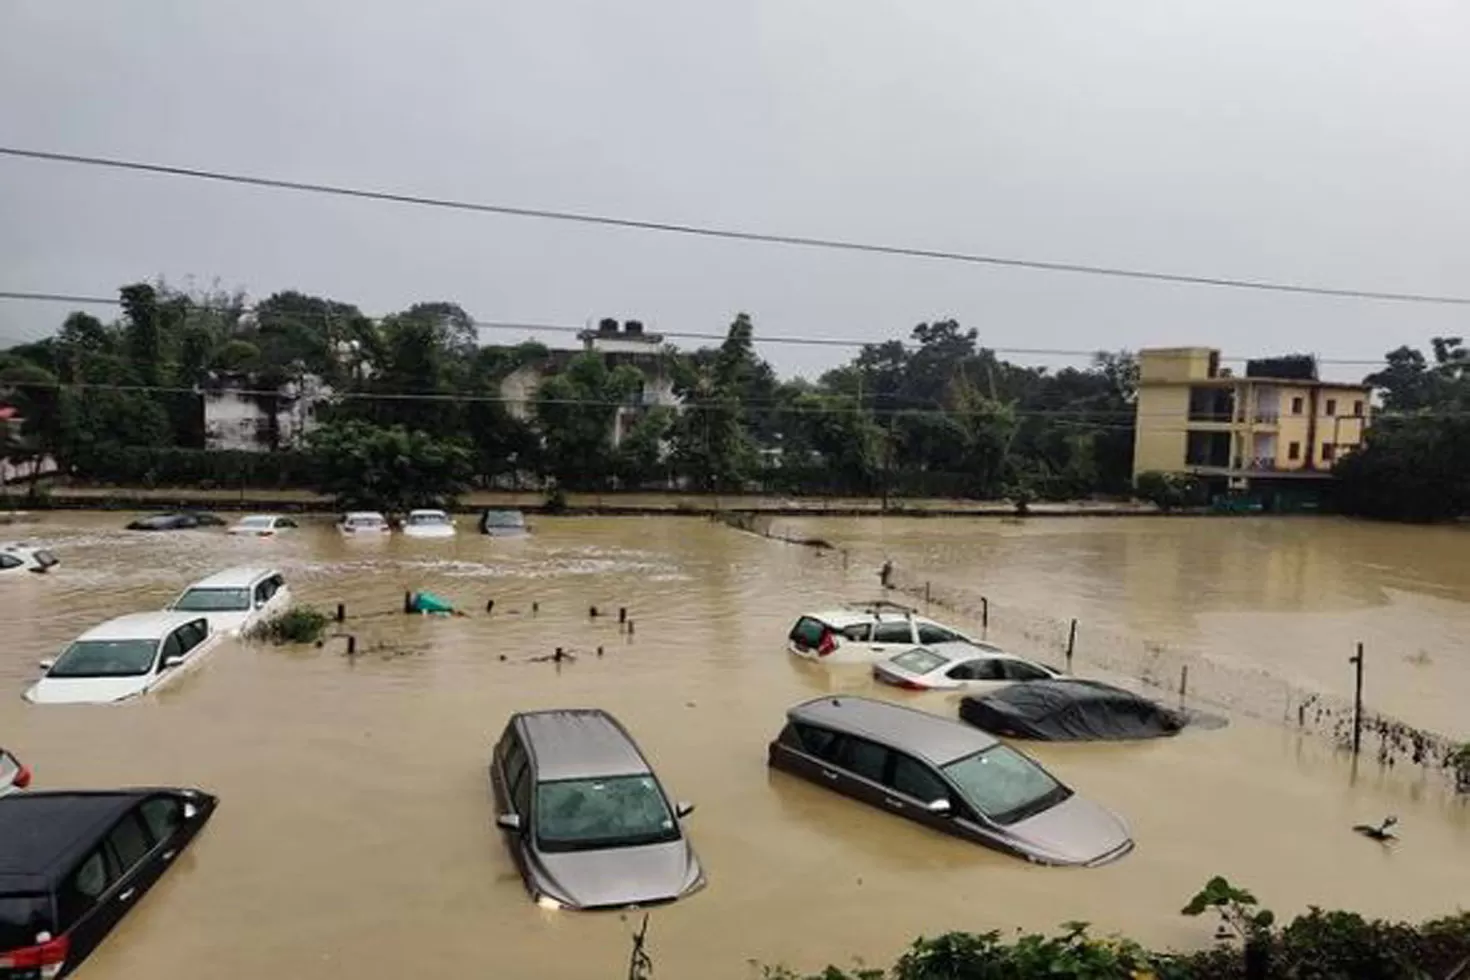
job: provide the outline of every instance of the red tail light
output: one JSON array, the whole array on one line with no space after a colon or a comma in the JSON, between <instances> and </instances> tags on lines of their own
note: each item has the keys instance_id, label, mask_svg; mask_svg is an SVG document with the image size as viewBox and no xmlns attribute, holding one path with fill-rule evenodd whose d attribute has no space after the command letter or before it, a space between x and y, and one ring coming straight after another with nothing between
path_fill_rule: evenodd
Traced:
<instances>
[{"instance_id":1,"label":"red tail light","mask_svg":"<svg viewBox=\"0 0 1470 980\"><path fill-rule=\"evenodd\" d=\"M829 630L825 630L822 635L817 648L817 652L819 656L827 656L834 652L837 648L837 643L834 634Z\"/></svg>"},{"instance_id":2,"label":"red tail light","mask_svg":"<svg viewBox=\"0 0 1470 980\"><path fill-rule=\"evenodd\" d=\"M22 763L17 774L14 778L12 784L15 788L22 789L27 788L31 783L33 776L32 770L27 766Z\"/></svg>"},{"instance_id":3,"label":"red tail light","mask_svg":"<svg viewBox=\"0 0 1470 980\"><path fill-rule=\"evenodd\" d=\"M52 978L59 974L69 952L69 938L64 935L58 938L33 946L0 953L0 969L21 970L38 970L40 978Z\"/></svg>"},{"instance_id":4,"label":"red tail light","mask_svg":"<svg viewBox=\"0 0 1470 980\"><path fill-rule=\"evenodd\" d=\"M269 530L265 530L257 532L257 536L264 537L272 536L274 532Z\"/></svg>"}]
</instances>

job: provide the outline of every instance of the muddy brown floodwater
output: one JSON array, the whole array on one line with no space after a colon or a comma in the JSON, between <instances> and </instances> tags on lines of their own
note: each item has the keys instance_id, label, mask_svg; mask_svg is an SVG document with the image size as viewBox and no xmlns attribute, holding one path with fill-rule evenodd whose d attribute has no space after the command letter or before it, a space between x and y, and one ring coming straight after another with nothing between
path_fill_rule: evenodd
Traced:
<instances>
[{"instance_id":1,"label":"muddy brown floodwater","mask_svg":"<svg viewBox=\"0 0 1470 980\"><path fill-rule=\"evenodd\" d=\"M590 705L610 709L628 725L674 793L699 805L687 826L711 877L705 892L653 912L649 946L659 977L753 978L756 963L888 962L913 936L951 929L1044 928L1077 918L1157 944L1197 945L1213 927L1177 911L1207 877L1224 872L1285 914L1315 903L1410 919L1470 905L1470 813L1436 772L1351 763L1323 740L1240 715L1227 727L1148 744L1027 747L1066 781L1129 818L1139 847L1120 863L1097 870L1041 869L931 832L766 769L765 750L790 703L835 689L876 694L865 672L798 663L782 651L785 633L802 609L874 594L878 556L891 555L900 570L982 589L1017 616L1081 617L1088 630L1185 644L1302 682L1341 686L1350 641L1383 651L1370 688L1386 709L1447 730L1467 722L1470 539L1460 532L1276 520L792 521L791 526L852 548L850 562L690 518L541 519L530 539L342 541L325 523L277 540L230 539L218 532L122 533L125 515L55 515L6 533L50 542L65 563L51 576L1 582L0 741L36 768L38 787L193 784L221 795L221 809L196 844L77 974L84 979L473 976L556 978L624 976L633 922L615 914L548 913L531 905L493 826L485 770L490 745L513 710ZM159 607L192 578L245 561L276 564L300 596L325 608L345 600L363 654L226 644L173 688L131 704L106 707L28 706L19 697L39 658L106 616ZM477 613L459 620L397 615L405 588L431 588ZM1398 814L1403 841L1388 849L1350 832L1351 825ZM559 645L580 654L575 664L526 663ZM637 632L618 633L617 607L629 607ZM952 713L950 700L921 696L907 702ZM1087 672L1085 630L1077 668Z\"/></svg>"}]
</instances>

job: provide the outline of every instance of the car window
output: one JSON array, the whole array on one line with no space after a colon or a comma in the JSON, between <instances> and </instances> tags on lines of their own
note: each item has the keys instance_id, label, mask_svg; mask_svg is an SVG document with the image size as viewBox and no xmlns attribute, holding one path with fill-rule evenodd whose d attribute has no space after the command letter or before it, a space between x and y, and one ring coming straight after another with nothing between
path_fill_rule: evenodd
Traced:
<instances>
[{"instance_id":1,"label":"car window","mask_svg":"<svg viewBox=\"0 0 1470 980\"><path fill-rule=\"evenodd\" d=\"M48 896L37 894L12 893L0 896L0 950L13 950L35 944L40 932L57 932L50 920L50 902Z\"/></svg>"},{"instance_id":2,"label":"car window","mask_svg":"<svg viewBox=\"0 0 1470 980\"><path fill-rule=\"evenodd\" d=\"M996 681L1005 679L1004 668L1001 661L991 658L972 660L958 666L950 672L950 676L959 679L983 681ZM960 670L964 671L963 677L955 672Z\"/></svg>"},{"instance_id":3,"label":"car window","mask_svg":"<svg viewBox=\"0 0 1470 980\"><path fill-rule=\"evenodd\" d=\"M794 728L802 748L813 756L829 761L835 761L835 753L838 746L838 736L832 731L812 725L794 724Z\"/></svg>"},{"instance_id":4,"label":"car window","mask_svg":"<svg viewBox=\"0 0 1470 980\"><path fill-rule=\"evenodd\" d=\"M162 842L170 838L183 823L183 812L181 803L177 798L164 796L150 798L141 805L140 812L144 823L152 839L157 842Z\"/></svg>"},{"instance_id":5,"label":"car window","mask_svg":"<svg viewBox=\"0 0 1470 980\"><path fill-rule=\"evenodd\" d=\"M542 849L555 851L642 845L679 840L679 830L665 798L652 775L628 775L603 778L567 780L541 783L536 786L535 819L537 840Z\"/></svg>"},{"instance_id":6,"label":"car window","mask_svg":"<svg viewBox=\"0 0 1470 980\"><path fill-rule=\"evenodd\" d=\"M57 894L59 928L64 931L68 929L88 912L106 891L116 874L102 848L98 848L84 859L74 872L64 881Z\"/></svg>"},{"instance_id":7,"label":"car window","mask_svg":"<svg viewBox=\"0 0 1470 980\"><path fill-rule=\"evenodd\" d=\"M948 663L948 659L934 651L922 648L916 648L893 657L893 663L916 674L924 674L936 669Z\"/></svg>"},{"instance_id":8,"label":"car window","mask_svg":"<svg viewBox=\"0 0 1470 980\"><path fill-rule=\"evenodd\" d=\"M837 758L837 764L851 773L879 783L883 782L889 756L889 750L881 745L854 736L842 736Z\"/></svg>"},{"instance_id":9,"label":"car window","mask_svg":"<svg viewBox=\"0 0 1470 980\"><path fill-rule=\"evenodd\" d=\"M277 574L271 576L270 580L272 587L272 593L273 595L285 586L284 580L282 576Z\"/></svg>"},{"instance_id":10,"label":"car window","mask_svg":"<svg viewBox=\"0 0 1470 980\"><path fill-rule=\"evenodd\" d=\"M921 623L917 625L918 641L922 644L930 644L962 640L960 636L952 631L931 623Z\"/></svg>"},{"instance_id":11,"label":"car window","mask_svg":"<svg viewBox=\"0 0 1470 980\"><path fill-rule=\"evenodd\" d=\"M850 641L857 642L867 642L871 634L871 624L865 623L861 623L848 626L842 629L841 633L844 638Z\"/></svg>"},{"instance_id":12,"label":"car window","mask_svg":"<svg viewBox=\"0 0 1470 980\"><path fill-rule=\"evenodd\" d=\"M126 874L139 864L151 848L152 842L147 832L135 813L129 813L113 828L108 837L108 842L117 861L121 874Z\"/></svg>"},{"instance_id":13,"label":"car window","mask_svg":"<svg viewBox=\"0 0 1470 980\"><path fill-rule=\"evenodd\" d=\"M913 643L913 633L911 625L907 620L879 622L875 625L873 631L873 642L884 643Z\"/></svg>"},{"instance_id":14,"label":"car window","mask_svg":"<svg viewBox=\"0 0 1470 980\"><path fill-rule=\"evenodd\" d=\"M163 644L161 663L171 657L181 656L187 651L181 635L182 627L169 634Z\"/></svg>"},{"instance_id":15,"label":"car window","mask_svg":"<svg viewBox=\"0 0 1470 980\"><path fill-rule=\"evenodd\" d=\"M928 803L942 799L948 801L949 791L946 783L927 766L906 755L895 753L892 779L889 784L893 790L924 803Z\"/></svg>"},{"instance_id":16,"label":"car window","mask_svg":"<svg viewBox=\"0 0 1470 980\"><path fill-rule=\"evenodd\" d=\"M254 597L257 604L262 604L268 602L273 593L269 580L265 580L258 584L255 588L254 593Z\"/></svg>"},{"instance_id":17,"label":"car window","mask_svg":"<svg viewBox=\"0 0 1470 980\"><path fill-rule=\"evenodd\" d=\"M1051 675L1043 669L1023 661L1013 660L1001 661L1007 679L1017 681L1028 681L1049 679Z\"/></svg>"},{"instance_id":18,"label":"car window","mask_svg":"<svg viewBox=\"0 0 1470 980\"><path fill-rule=\"evenodd\" d=\"M810 617L802 617L794 626L789 636L791 640L804 649L814 649L821 645L823 636L827 629L825 625L818 620Z\"/></svg>"},{"instance_id":19,"label":"car window","mask_svg":"<svg viewBox=\"0 0 1470 980\"><path fill-rule=\"evenodd\" d=\"M278 526L282 528L295 528L298 526L295 521L289 518L280 518L277 522Z\"/></svg>"},{"instance_id":20,"label":"car window","mask_svg":"<svg viewBox=\"0 0 1470 980\"><path fill-rule=\"evenodd\" d=\"M11 569L19 566L24 563L18 558L13 555L6 553L0 553L0 569Z\"/></svg>"},{"instance_id":21,"label":"car window","mask_svg":"<svg viewBox=\"0 0 1470 980\"><path fill-rule=\"evenodd\" d=\"M178 649L185 654L197 646L200 638L193 622L184 624L176 629L170 639L176 639Z\"/></svg>"}]
</instances>

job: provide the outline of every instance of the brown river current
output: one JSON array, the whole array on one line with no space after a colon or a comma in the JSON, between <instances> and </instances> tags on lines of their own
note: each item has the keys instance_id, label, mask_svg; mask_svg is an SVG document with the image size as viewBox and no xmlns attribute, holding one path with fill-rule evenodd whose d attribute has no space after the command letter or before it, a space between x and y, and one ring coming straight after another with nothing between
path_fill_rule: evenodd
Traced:
<instances>
[{"instance_id":1,"label":"brown river current","mask_svg":"<svg viewBox=\"0 0 1470 980\"><path fill-rule=\"evenodd\" d=\"M38 787L191 784L219 794L222 806L198 841L77 974L83 978L407 977L588 978L626 975L631 916L545 912L531 904L493 827L485 770L490 745L515 709L601 705L628 725L674 794L699 806L687 826L711 879L703 893L653 912L648 944L659 978L752 978L758 961L813 969L829 961L887 963L915 936L952 929L1043 928L1078 919L1158 945L1199 945L1213 926L1177 912L1208 876L1224 872L1282 914L1316 904L1409 919L1470 907L1470 809L1436 771L1350 760L1324 740L1283 727L1293 689L1350 695L1352 644L1367 644L1369 705L1415 724L1470 739L1470 535L1460 530L1380 527L1311 519L791 520L778 526L847 548L848 558L772 541L693 518L540 518L529 540L486 539L465 518L455 541L344 541L323 521L281 540L229 539L218 531L123 533L126 515L54 514L0 533L49 543L64 562L52 575L0 581L0 741L36 769ZM875 595L882 560L892 558L904 586L990 599L992 640L1055 660L1067 619L1080 619L1076 671L1089 674L1089 655L1120 669L1129 651L1187 650L1216 704L1254 702L1225 728L1144 744L1023 746L1074 787L1126 816L1139 845L1128 858L1100 870L1044 869L982 850L765 769L765 748L791 703L834 689L875 694L865 668L836 670L796 661L783 651L786 631L802 610ZM171 689L119 707L30 706L19 698L38 660L104 617L161 607L187 582L232 564L275 564L299 596L326 609L344 601L362 653L226 644ZM398 615L404 589L430 588L473 612L467 619L430 619ZM1397 813L1403 840L1387 849L1348 829ZM581 656L563 667L526 661L559 645ZM933 616L979 632L972 614L935 607ZM952 714L951 700L925 694L906 702ZM637 632L619 634L616 607L629 607ZM590 604L615 614L588 619Z\"/></svg>"}]
</instances>

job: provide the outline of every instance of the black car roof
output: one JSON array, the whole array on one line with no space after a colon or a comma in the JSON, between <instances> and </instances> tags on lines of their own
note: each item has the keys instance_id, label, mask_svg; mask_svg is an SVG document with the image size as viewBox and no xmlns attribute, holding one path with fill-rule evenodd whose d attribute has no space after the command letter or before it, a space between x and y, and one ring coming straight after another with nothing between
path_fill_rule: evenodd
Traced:
<instances>
[{"instance_id":1,"label":"black car roof","mask_svg":"<svg viewBox=\"0 0 1470 980\"><path fill-rule=\"evenodd\" d=\"M939 766L993 747L998 741L985 732L921 711L887 702L862 697L842 695L820 697L795 706L788 711L788 717L792 722L817 724L853 735L864 736L927 759Z\"/></svg>"},{"instance_id":2,"label":"black car roof","mask_svg":"<svg viewBox=\"0 0 1470 980\"><path fill-rule=\"evenodd\" d=\"M51 887L95 844L114 822L136 804L159 790L127 790L103 792L34 792L14 794L0 799L0 891L39 891Z\"/></svg>"}]
</instances>

